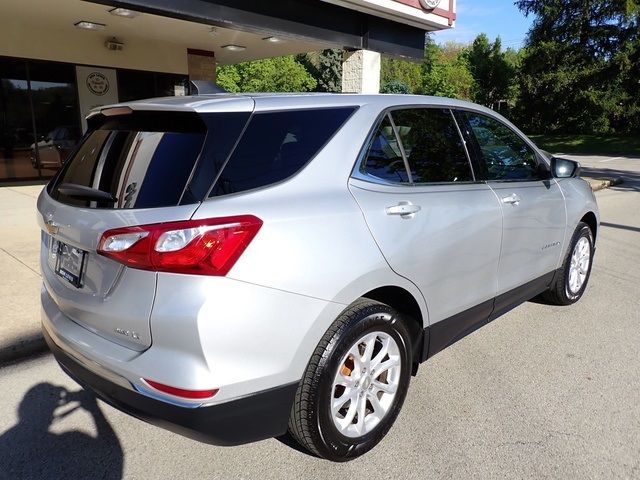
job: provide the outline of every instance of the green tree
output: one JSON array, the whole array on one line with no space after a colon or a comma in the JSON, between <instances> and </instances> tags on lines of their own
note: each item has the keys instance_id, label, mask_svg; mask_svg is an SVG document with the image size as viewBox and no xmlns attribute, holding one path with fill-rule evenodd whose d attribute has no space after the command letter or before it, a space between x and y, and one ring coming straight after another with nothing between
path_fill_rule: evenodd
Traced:
<instances>
[{"instance_id":1,"label":"green tree","mask_svg":"<svg viewBox=\"0 0 640 480\"><path fill-rule=\"evenodd\" d=\"M443 46L436 45L428 40L425 52L425 60L422 66L423 80L423 94L472 100L475 87L473 78L469 70L469 65L465 54L466 46L458 43L448 42Z\"/></svg>"},{"instance_id":2,"label":"green tree","mask_svg":"<svg viewBox=\"0 0 640 480\"><path fill-rule=\"evenodd\" d=\"M316 87L317 82L304 66L295 60L293 56L286 56L222 66L217 71L217 83L230 92L287 92L312 91Z\"/></svg>"},{"instance_id":3,"label":"green tree","mask_svg":"<svg viewBox=\"0 0 640 480\"><path fill-rule=\"evenodd\" d=\"M528 122L529 129L536 132L601 133L632 131L638 128L637 79L634 62L640 27L640 10L637 0L517 0L516 5L526 14L535 16L522 60L519 85L520 91L521 119Z\"/></svg>"},{"instance_id":4,"label":"green tree","mask_svg":"<svg viewBox=\"0 0 640 480\"><path fill-rule=\"evenodd\" d=\"M494 42L490 42L486 34L482 33L477 36L472 45L465 53L470 72L474 80L474 93L473 97L475 102L494 108L499 108L502 101L510 102L510 95L513 91L512 86L515 82L515 66L507 58L506 52L502 51L501 41L498 36Z\"/></svg>"},{"instance_id":5,"label":"green tree","mask_svg":"<svg viewBox=\"0 0 640 480\"><path fill-rule=\"evenodd\" d=\"M296 60L313 76L317 83L315 91L322 92L342 92L342 68L343 50L339 49L327 49L319 52L313 52L297 55Z\"/></svg>"},{"instance_id":6,"label":"green tree","mask_svg":"<svg viewBox=\"0 0 640 480\"><path fill-rule=\"evenodd\" d=\"M400 82L408 88L408 93L413 93L418 94L422 92L422 71L420 63L405 60L382 57L381 66L381 83L383 88L396 82Z\"/></svg>"},{"instance_id":7,"label":"green tree","mask_svg":"<svg viewBox=\"0 0 640 480\"><path fill-rule=\"evenodd\" d=\"M393 94L408 94L412 93L408 85L400 80L392 80L382 85L381 90L380 88L380 93Z\"/></svg>"}]
</instances>

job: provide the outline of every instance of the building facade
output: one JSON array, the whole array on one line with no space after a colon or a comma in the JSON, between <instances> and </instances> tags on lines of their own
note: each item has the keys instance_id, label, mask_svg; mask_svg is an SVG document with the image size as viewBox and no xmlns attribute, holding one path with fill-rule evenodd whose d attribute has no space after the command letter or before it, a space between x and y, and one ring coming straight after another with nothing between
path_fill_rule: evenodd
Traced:
<instances>
[{"instance_id":1,"label":"building facade","mask_svg":"<svg viewBox=\"0 0 640 480\"><path fill-rule=\"evenodd\" d=\"M345 48L345 88L352 91L376 91L379 83L379 54L411 58L422 58L425 32L449 28L455 25L455 0L283 0L266 2L262 0L137 0L121 1L99 0L3 0L0 5L0 182L50 178L65 161L86 129L84 118L89 110L99 105L158 96L187 94L188 80L214 80L217 65L330 48Z\"/></svg>"}]
</instances>

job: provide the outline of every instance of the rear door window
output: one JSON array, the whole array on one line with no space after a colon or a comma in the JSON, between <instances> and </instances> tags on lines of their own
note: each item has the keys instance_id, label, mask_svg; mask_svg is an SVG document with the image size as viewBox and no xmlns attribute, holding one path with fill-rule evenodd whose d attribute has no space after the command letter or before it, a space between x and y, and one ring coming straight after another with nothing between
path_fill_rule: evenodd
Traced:
<instances>
[{"instance_id":1,"label":"rear door window","mask_svg":"<svg viewBox=\"0 0 640 480\"><path fill-rule=\"evenodd\" d=\"M360 170L361 173L392 183L405 183L409 182L408 174L402 154L401 149L388 115L385 116L370 141L365 160L361 163Z\"/></svg>"},{"instance_id":2,"label":"rear door window","mask_svg":"<svg viewBox=\"0 0 640 480\"><path fill-rule=\"evenodd\" d=\"M211 191L210 196L218 196L240 192L270 185L286 179L298 172L309 162L341 127L355 110L355 106L336 108L298 110L258 113L253 115L242 137L222 171Z\"/></svg>"}]
</instances>

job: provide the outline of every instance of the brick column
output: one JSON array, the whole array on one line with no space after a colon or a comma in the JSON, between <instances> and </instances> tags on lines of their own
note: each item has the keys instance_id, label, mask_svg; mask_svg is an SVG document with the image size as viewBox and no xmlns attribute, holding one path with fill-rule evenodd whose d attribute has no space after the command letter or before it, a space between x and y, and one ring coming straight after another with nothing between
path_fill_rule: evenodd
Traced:
<instances>
[{"instance_id":1,"label":"brick column","mask_svg":"<svg viewBox=\"0 0 640 480\"><path fill-rule=\"evenodd\" d=\"M344 92L374 94L379 93L380 85L380 80L381 58L380 53L367 50L358 50L354 51L345 51L343 58L342 91Z\"/></svg>"},{"instance_id":2,"label":"brick column","mask_svg":"<svg viewBox=\"0 0 640 480\"><path fill-rule=\"evenodd\" d=\"M216 64L214 52L210 51L191 49L187 49L188 63L188 70L189 80L206 80L214 82L216 81Z\"/></svg>"}]
</instances>

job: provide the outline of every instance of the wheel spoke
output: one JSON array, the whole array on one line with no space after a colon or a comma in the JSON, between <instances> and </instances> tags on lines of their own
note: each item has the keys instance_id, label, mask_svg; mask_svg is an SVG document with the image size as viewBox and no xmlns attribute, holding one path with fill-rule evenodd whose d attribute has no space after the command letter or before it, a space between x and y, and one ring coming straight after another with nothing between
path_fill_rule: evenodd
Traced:
<instances>
[{"instance_id":1,"label":"wheel spoke","mask_svg":"<svg viewBox=\"0 0 640 480\"><path fill-rule=\"evenodd\" d=\"M396 384L391 384L385 383L375 380L374 380L372 384L373 384L375 389L384 393L394 394L396 392L397 388Z\"/></svg>"},{"instance_id":2,"label":"wheel spoke","mask_svg":"<svg viewBox=\"0 0 640 480\"><path fill-rule=\"evenodd\" d=\"M366 346L363 354L361 359L364 367L368 369L370 368L371 360L377 337L374 333L365 341Z\"/></svg>"},{"instance_id":3,"label":"wheel spoke","mask_svg":"<svg viewBox=\"0 0 640 480\"><path fill-rule=\"evenodd\" d=\"M365 427L366 407L367 401L366 396L363 395L359 397L357 404L358 406L357 411L358 415L358 419L356 425L356 429L359 435L363 435L365 432Z\"/></svg>"},{"instance_id":4,"label":"wheel spoke","mask_svg":"<svg viewBox=\"0 0 640 480\"><path fill-rule=\"evenodd\" d=\"M394 356L395 357L391 357L386 361L378 365L375 369L375 370L374 374L376 378L380 376L381 374L395 366L399 365L399 358Z\"/></svg>"},{"instance_id":5,"label":"wheel spoke","mask_svg":"<svg viewBox=\"0 0 640 480\"><path fill-rule=\"evenodd\" d=\"M347 389L353 388L355 386L356 382L355 378L351 376L346 376L340 372L339 372L334 383L336 384L334 385L341 385L347 387Z\"/></svg>"},{"instance_id":6,"label":"wheel spoke","mask_svg":"<svg viewBox=\"0 0 640 480\"><path fill-rule=\"evenodd\" d=\"M377 366L381 364L385 357L387 356L391 339L390 337L384 339L382 343L382 347L380 350L372 360L371 363L371 368L375 370Z\"/></svg>"},{"instance_id":7,"label":"wheel spoke","mask_svg":"<svg viewBox=\"0 0 640 480\"><path fill-rule=\"evenodd\" d=\"M385 416L386 410L381 404L377 396L373 394L369 394L367 398L373 409L373 413L369 415L374 415L379 421Z\"/></svg>"},{"instance_id":8,"label":"wheel spoke","mask_svg":"<svg viewBox=\"0 0 640 480\"><path fill-rule=\"evenodd\" d=\"M358 402L354 399L357 399L357 396L352 396L350 405L346 413L342 419L338 418L334 415L334 419L338 424L340 429L343 430L347 429L353 422L355 416L358 409Z\"/></svg>"},{"instance_id":9,"label":"wheel spoke","mask_svg":"<svg viewBox=\"0 0 640 480\"><path fill-rule=\"evenodd\" d=\"M353 391L350 389L346 389L341 396L337 398L333 398L332 403L332 414L335 415L339 412L348 401L353 399Z\"/></svg>"}]
</instances>

